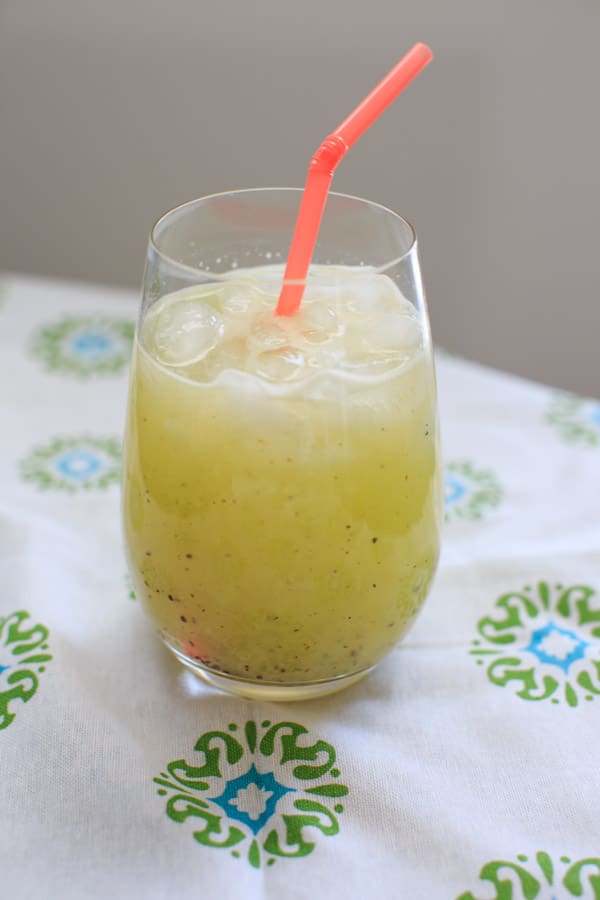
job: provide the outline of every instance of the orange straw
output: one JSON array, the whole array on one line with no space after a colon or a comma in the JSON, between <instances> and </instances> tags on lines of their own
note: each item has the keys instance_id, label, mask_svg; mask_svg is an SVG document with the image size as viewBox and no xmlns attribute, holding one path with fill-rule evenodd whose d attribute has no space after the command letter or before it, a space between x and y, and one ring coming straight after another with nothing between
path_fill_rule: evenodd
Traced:
<instances>
[{"instance_id":1,"label":"orange straw","mask_svg":"<svg viewBox=\"0 0 600 900\"><path fill-rule=\"evenodd\" d=\"M306 279L315 245L331 181L336 167L347 151L415 77L432 59L432 51L424 44L417 42L374 89L321 145L313 156L310 164L285 270L283 286L275 312L278 315L290 316L297 312L303 296Z\"/></svg>"}]
</instances>

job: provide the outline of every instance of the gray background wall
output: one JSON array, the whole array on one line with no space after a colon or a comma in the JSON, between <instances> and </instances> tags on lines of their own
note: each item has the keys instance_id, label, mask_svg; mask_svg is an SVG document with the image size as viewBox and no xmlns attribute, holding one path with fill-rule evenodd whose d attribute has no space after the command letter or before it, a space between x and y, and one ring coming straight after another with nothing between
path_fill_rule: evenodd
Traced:
<instances>
[{"instance_id":1,"label":"gray background wall","mask_svg":"<svg viewBox=\"0 0 600 900\"><path fill-rule=\"evenodd\" d=\"M376 199L406 215L418 230L435 340L454 351L527 376L592 395L600 396L600 297L598 292L600 169L599 63L600 5L596 0L307 0L222 0L208 3L201 0L0 0L0 100L1 156L0 269L138 286L147 233L154 219L166 209L192 197L236 187L302 184L309 158L319 142L417 39L432 44L436 60L342 162L334 181L335 189Z\"/></svg>"}]
</instances>

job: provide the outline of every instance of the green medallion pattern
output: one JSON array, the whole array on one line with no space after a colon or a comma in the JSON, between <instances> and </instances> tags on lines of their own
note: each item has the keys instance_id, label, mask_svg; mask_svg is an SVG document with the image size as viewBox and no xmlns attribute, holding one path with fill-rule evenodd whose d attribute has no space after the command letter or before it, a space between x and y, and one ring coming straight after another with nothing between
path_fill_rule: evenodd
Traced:
<instances>
[{"instance_id":1,"label":"green medallion pattern","mask_svg":"<svg viewBox=\"0 0 600 900\"><path fill-rule=\"evenodd\" d=\"M469 461L455 461L447 464L445 468L444 485L445 519L449 521L456 519L476 520L480 519L490 510L499 505L503 494L501 486L493 473L488 469L480 469L473 463Z\"/></svg>"},{"instance_id":2,"label":"green medallion pattern","mask_svg":"<svg viewBox=\"0 0 600 900\"><path fill-rule=\"evenodd\" d=\"M480 619L477 625L478 638L472 641L470 652L480 666L484 667L489 681L494 685L512 688L520 698L532 701L550 700L554 704L564 703L576 708L582 700L591 701L600 694L600 600L594 588L579 584L568 586L541 581L537 585L504 594L496 602L494 612Z\"/></svg>"},{"instance_id":3,"label":"green medallion pattern","mask_svg":"<svg viewBox=\"0 0 600 900\"><path fill-rule=\"evenodd\" d=\"M66 317L53 324L41 327L34 336L32 351L45 365L48 370L64 372L83 378L93 375L115 374L123 370L129 361L135 326L127 320L111 319L98 316L90 317Z\"/></svg>"},{"instance_id":4,"label":"green medallion pattern","mask_svg":"<svg viewBox=\"0 0 600 900\"><path fill-rule=\"evenodd\" d=\"M582 398L568 393L559 393L554 395L549 404L545 414L546 423L553 426L565 443L593 447L600 447L600 403L594 400Z\"/></svg>"},{"instance_id":5,"label":"green medallion pattern","mask_svg":"<svg viewBox=\"0 0 600 900\"><path fill-rule=\"evenodd\" d=\"M0 616L0 730L7 728L14 720L16 716L14 709L19 703L27 703L36 694L38 687L38 676L45 672L46 663L52 659L48 649L48 629L40 624L31 624L29 612L17 611L5 617Z\"/></svg>"},{"instance_id":6,"label":"green medallion pattern","mask_svg":"<svg viewBox=\"0 0 600 900\"><path fill-rule=\"evenodd\" d=\"M531 860L525 855L518 855L516 861L504 860L492 861L483 866L479 875L480 880L487 885L482 895L468 891L460 895L455 900L561 900L574 897L592 900L600 900L600 858L596 857L583 858L575 862L565 855L555 862L548 853L540 851ZM492 896L489 886L493 886L494 892Z\"/></svg>"},{"instance_id":7,"label":"green medallion pattern","mask_svg":"<svg viewBox=\"0 0 600 900\"><path fill-rule=\"evenodd\" d=\"M315 830L328 837L339 832L338 818L344 808L340 801L349 791L339 780L340 772L335 766L336 752L332 745L322 740L313 740L304 726L288 721L275 723L247 721L242 728L232 722L226 731L207 731L196 741L192 760L179 759L171 762L155 780L160 797L167 797L166 814L174 822L181 824L191 819L194 825L200 821L202 828L192 832L194 839L204 847L226 849L236 858L244 857L253 868L274 864L277 859L306 857L315 849Z\"/></svg>"},{"instance_id":8,"label":"green medallion pattern","mask_svg":"<svg viewBox=\"0 0 600 900\"><path fill-rule=\"evenodd\" d=\"M22 461L20 471L23 479L33 483L42 490L50 489L74 493L80 491L103 490L120 481L121 451L121 441L116 438L103 438L84 435L79 437L56 437L46 445L34 448L27 458Z\"/></svg>"}]
</instances>

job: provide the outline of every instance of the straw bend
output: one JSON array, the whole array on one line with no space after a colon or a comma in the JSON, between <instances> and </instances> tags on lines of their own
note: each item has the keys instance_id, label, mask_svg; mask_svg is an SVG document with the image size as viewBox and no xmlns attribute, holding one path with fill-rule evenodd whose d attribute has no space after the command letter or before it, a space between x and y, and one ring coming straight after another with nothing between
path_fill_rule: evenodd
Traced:
<instances>
[{"instance_id":1,"label":"straw bend","mask_svg":"<svg viewBox=\"0 0 600 900\"><path fill-rule=\"evenodd\" d=\"M333 176L335 169L349 148L343 138L336 134L330 134L322 143L312 157L309 167L309 173L316 170Z\"/></svg>"},{"instance_id":2,"label":"straw bend","mask_svg":"<svg viewBox=\"0 0 600 900\"><path fill-rule=\"evenodd\" d=\"M302 299L304 284L310 265L330 184L336 167L347 151L373 122L432 58L432 52L426 44L418 43L413 46L388 74L338 127L335 131L324 140L312 157L289 252L281 291L275 314L289 316L297 312Z\"/></svg>"}]
</instances>

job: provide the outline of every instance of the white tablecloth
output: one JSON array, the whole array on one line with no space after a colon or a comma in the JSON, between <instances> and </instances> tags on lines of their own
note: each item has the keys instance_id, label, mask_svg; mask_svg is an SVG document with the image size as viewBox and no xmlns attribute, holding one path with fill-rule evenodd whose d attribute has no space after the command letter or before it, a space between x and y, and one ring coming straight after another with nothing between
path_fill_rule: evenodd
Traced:
<instances>
[{"instance_id":1,"label":"white tablecloth","mask_svg":"<svg viewBox=\"0 0 600 900\"><path fill-rule=\"evenodd\" d=\"M600 405L439 354L438 371L446 478L446 525L442 560L433 591L409 637L366 680L336 696L313 702L277 705L240 700L210 690L181 668L153 635L129 586L123 554L119 510L119 458L127 389L127 361L137 302L131 292L6 275L0 299L1 423L0 470L0 897L11 900L213 897L220 898L404 898L408 900L600 898Z\"/></svg>"}]
</instances>

